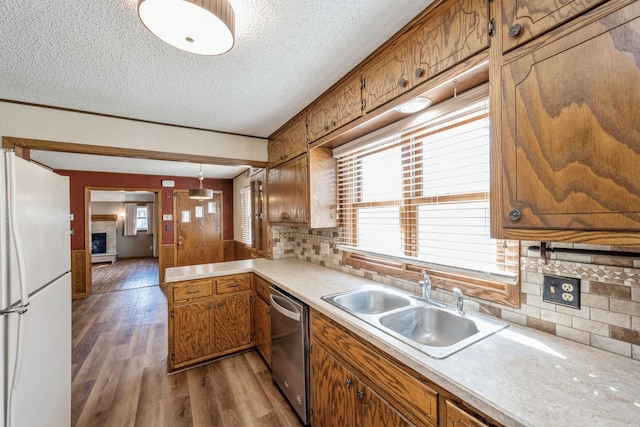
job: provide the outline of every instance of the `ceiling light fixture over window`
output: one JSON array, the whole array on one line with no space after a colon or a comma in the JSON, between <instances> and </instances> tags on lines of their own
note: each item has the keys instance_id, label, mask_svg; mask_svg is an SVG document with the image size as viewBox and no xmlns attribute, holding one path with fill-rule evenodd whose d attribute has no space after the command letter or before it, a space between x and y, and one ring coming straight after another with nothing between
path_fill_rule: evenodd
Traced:
<instances>
[{"instance_id":1,"label":"ceiling light fixture over window","mask_svg":"<svg viewBox=\"0 0 640 427\"><path fill-rule=\"evenodd\" d=\"M199 188L189 189L189 198L199 200L205 200L213 198L213 190L203 188L203 183L204 175L202 171L202 167L200 164L200 170L198 174Z\"/></svg>"},{"instance_id":2,"label":"ceiling light fixture over window","mask_svg":"<svg viewBox=\"0 0 640 427\"><path fill-rule=\"evenodd\" d=\"M202 55L218 55L229 51L234 45L235 18L233 9L227 0L138 0L138 14L144 25L155 35L167 43L179 49L192 53Z\"/></svg>"},{"instance_id":3,"label":"ceiling light fixture over window","mask_svg":"<svg viewBox=\"0 0 640 427\"><path fill-rule=\"evenodd\" d=\"M416 112L421 111L431 106L432 102L431 98L423 97L417 97L395 108L394 110L399 113L407 114L411 114Z\"/></svg>"}]
</instances>

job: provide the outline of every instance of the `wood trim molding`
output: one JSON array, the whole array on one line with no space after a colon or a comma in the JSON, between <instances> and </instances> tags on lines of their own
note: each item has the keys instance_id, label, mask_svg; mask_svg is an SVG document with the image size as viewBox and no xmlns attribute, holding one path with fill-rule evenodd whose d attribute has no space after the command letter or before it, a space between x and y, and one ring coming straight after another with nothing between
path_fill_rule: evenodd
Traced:
<instances>
[{"instance_id":1,"label":"wood trim molding","mask_svg":"<svg viewBox=\"0 0 640 427\"><path fill-rule=\"evenodd\" d=\"M371 271L392 277L417 282L422 279L421 271L426 270L432 280L434 287L451 291L456 287L460 289L464 295L471 296L484 300L501 304L516 308L520 308L520 281L516 284L505 284L478 279L403 263L378 259L367 256L345 251L343 255L342 264Z\"/></svg>"},{"instance_id":2,"label":"wood trim molding","mask_svg":"<svg viewBox=\"0 0 640 427\"><path fill-rule=\"evenodd\" d=\"M195 163L212 164L227 166L250 166L260 168L266 167L267 162L243 159L237 159L179 153L174 153L126 148L83 144L23 138L7 137L2 137L2 147L9 149L27 149L61 152L134 158L171 161L179 161Z\"/></svg>"},{"instance_id":3,"label":"wood trim molding","mask_svg":"<svg viewBox=\"0 0 640 427\"><path fill-rule=\"evenodd\" d=\"M118 215L116 214L94 214L96 215L91 215L91 221L117 221L118 219Z\"/></svg>"}]
</instances>

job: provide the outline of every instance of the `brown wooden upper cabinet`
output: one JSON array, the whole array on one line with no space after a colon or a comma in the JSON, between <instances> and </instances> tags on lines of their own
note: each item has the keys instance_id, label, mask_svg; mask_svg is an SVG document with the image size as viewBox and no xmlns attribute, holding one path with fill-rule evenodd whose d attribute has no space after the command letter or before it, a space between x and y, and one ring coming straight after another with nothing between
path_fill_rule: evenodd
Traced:
<instances>
[{"instance_id":1,"label":"brown wooden upper cabinet","mask_svg":"<svg viewBox=\"0 0 640 427\"><path fill-rule=\"evenodd\" d=\"M541 230L607 231L611 232L640 231L640 123L637 110L640 103L640 2L609 2L589 12L588 19L573 22L542 37L541 41L504 61L501 68L502 106L496 106L496 111L501 111L502 201L501 221L507 237L534 239Z\"/></svg>"},{"instance_id":2,"label":"brown wooden upper cabinet","mask_svg":"<svg viewBox=\"0 0 640 427\"><path fill-rule=\"evenodd\" d=\"M502 21L504 36L502 42L502 47L505 52L526 42L556 27L596 6L608 0L502 0L502 7L503 17Z\"/></svg>"},{"instance_id":3,"label":"brown wooden upper cabinet","mask_svg":"<svg viewBox=\"0 0 640 427\"><path fill-rule=\"evenodd\" d=\"M361 76L356 76L337 86L309 107L307 115L307 138L310 143L322 137L360 117L362 113L361 90Z\"/></svg>"},{"instance_id":4,"label":"brown wooden upper cabinet","mask_svg":"<svg viewBox=\"0 0 640 427\"><path fill-rule=\"evenodd\" d=\"M270 167L274 166L292 159L305 152L307 148L306 129L305 115L301 115L292 120L288 125L275 135L275 137L269 142L268 157Z\"/></svg>"},{"instance_id":5,"label":"brown wooden upper cabinet","mask_svg":"<svg viewBox=\"0 0 640 427\"><path fill-rule=\"evenodd\" d=\"M298 226L306 226L310 228L328 228L337 226L337 216L335 170L335 160L332 156L330 148L317 148L288 162L269 169L268 176L268 201L269 223L274 224L282 224Z\"/></svg>"},{"instance_id":6,"label":"brown wooden upper cabinet","mask_svg":"<svg viewBox=\"0 0 640 427\"><path fill-rule=\"evenodd\" d=\"M366 112L370 112L414 87L426 81L488 47L489 3L485 0L461 0L445 2L430 13L428 18L414 30L401 37L388 47L384 53L364 66L363 73L363 97Z\"/></svg>"}]
</instances>

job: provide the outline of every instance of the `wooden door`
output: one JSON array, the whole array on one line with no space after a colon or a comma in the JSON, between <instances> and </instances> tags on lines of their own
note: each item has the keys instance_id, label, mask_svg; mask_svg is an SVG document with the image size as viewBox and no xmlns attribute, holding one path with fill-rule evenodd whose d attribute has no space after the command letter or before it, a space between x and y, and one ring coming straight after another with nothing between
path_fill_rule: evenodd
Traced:
<instances>
[{"instance_id":1,"label":"wooden door","mask_svg":"<svg viewBox=\"0 0 640 427\"><path fill-rule=\"evenodd\" d=\"M211 327L213 324L213 304L210 300L203 302L174 306L173 311L173 364L176 365L203 357L214 352L214 336Z\"/></svg>"},{"instance_id":2,"label":"wooden door","mask_svg":"<svg viewBox=\"0 0 640 427\"><path fill-rule=\"evenodd\" d=\"M217 353L249 344L251 340L251 312L250 293L248 292L239 295L235 295L217 299L216 302L214 323L215 335L215 352Z\"/></svg>"},{"instance_id":3,"label":"wooden door","mask_svg":"<svg viewBox=\"0 0 640 427\"><path fill-rule=\"evenodd\" d=\"M271 367L271 325L270 306L261 298L257 296L255 303L254 319L255 321L256 345L257 348L260 353L269 367Z\"/></svg>"},{"instance_id":4,"label":"wooden door","mask_svg":"<svg viewBox=\"0 0 640 427\"><path fill-rule=\"evenodd\" d=\"M507 51L536 37L558 26L572 18L608 0L502 0L503 51Z\"/></svg>"},{"instance_id":5,"label":"wooden door","mask_svg":"<svg viewBox=\"0 0 640 427\"><path fill-rule=\"evenodd\" d=\"M311 386L312 426L317 427L348 426L355 426L355 401L356 391L355 376L332 356L317 342L313 342L312 346L310 370Z\"/></svg>"},{"instance_id":6,"label":"wooden door","mask_svg":"<svg viewBox=\"0 0 640 427\"><path fill-rule=\"evenodd\" d=\"M177 256L177 266L204 264L224 261L222 217L222 193L214 192L213 199L200 201L189 198L188 191L180 190L174 192L174 210L175 236Z\"/></svg>"},{"instance_id":7,"label":"wooden door","mask_svg":"<svg viewBox=\"0 0 640 427\"><path fill-rule=\"evenodd\" d=\"M580 230L640 230L640 121L635 106L640 105L640 64L635 58L640 57L640 44L635 37L640 33L640 2L635 2L588 25L539 45L529 53L502 66L502 198L503 202L500 217L505 229Z\"/></svg>"},{"instance_id":8,"label":"wooden door","mask_svg":"<svg viewBox=\"0 0 640 427\"><path fill-rule=\"evenodd\" d=\"M386 401L361 381L357 381L357 389L356 393L357 401L357 405L356 409L358 417L357 425L371 427L406 427L415 425L408 421Z\"/></svg>"}]
</instances>

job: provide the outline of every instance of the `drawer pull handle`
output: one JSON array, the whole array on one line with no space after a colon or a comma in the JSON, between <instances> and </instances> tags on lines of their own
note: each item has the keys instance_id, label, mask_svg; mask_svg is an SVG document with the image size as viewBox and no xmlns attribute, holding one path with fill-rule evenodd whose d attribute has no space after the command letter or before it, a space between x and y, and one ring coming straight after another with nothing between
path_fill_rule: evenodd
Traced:
<instances>
[{"instance_id":1,"label":"drawer pull handle","mask_svg":"<svg viewBox=\"0 0 640 427\"><path fill-rule=\"evenodd\" d=\"M195 290L188 290L187 292L186 290L186 294L193 294L198 293L201 291Z\"/></svg>"},{"instance_id":2,"label":"drawer pull handle","mask_svg":"<svg viewBox=\"0 0 640 427\"><path fill-rule=\"evenodd\" d=\"M522 28L520 24L515 24L509 28L509 32L508 33L510 37L514 37L518 36L521 32Z\"/></svg>"},{"instance_id":3,"label":"drawer pull handle","mask_svg":"<svg viewBox=\"0 0 640 427\"><path fill-rule=\"evenodd\" d=\"M237 283L232 284L228 285L230 287L237 287L241 286Z\"/></svg>"}]
</instances>

